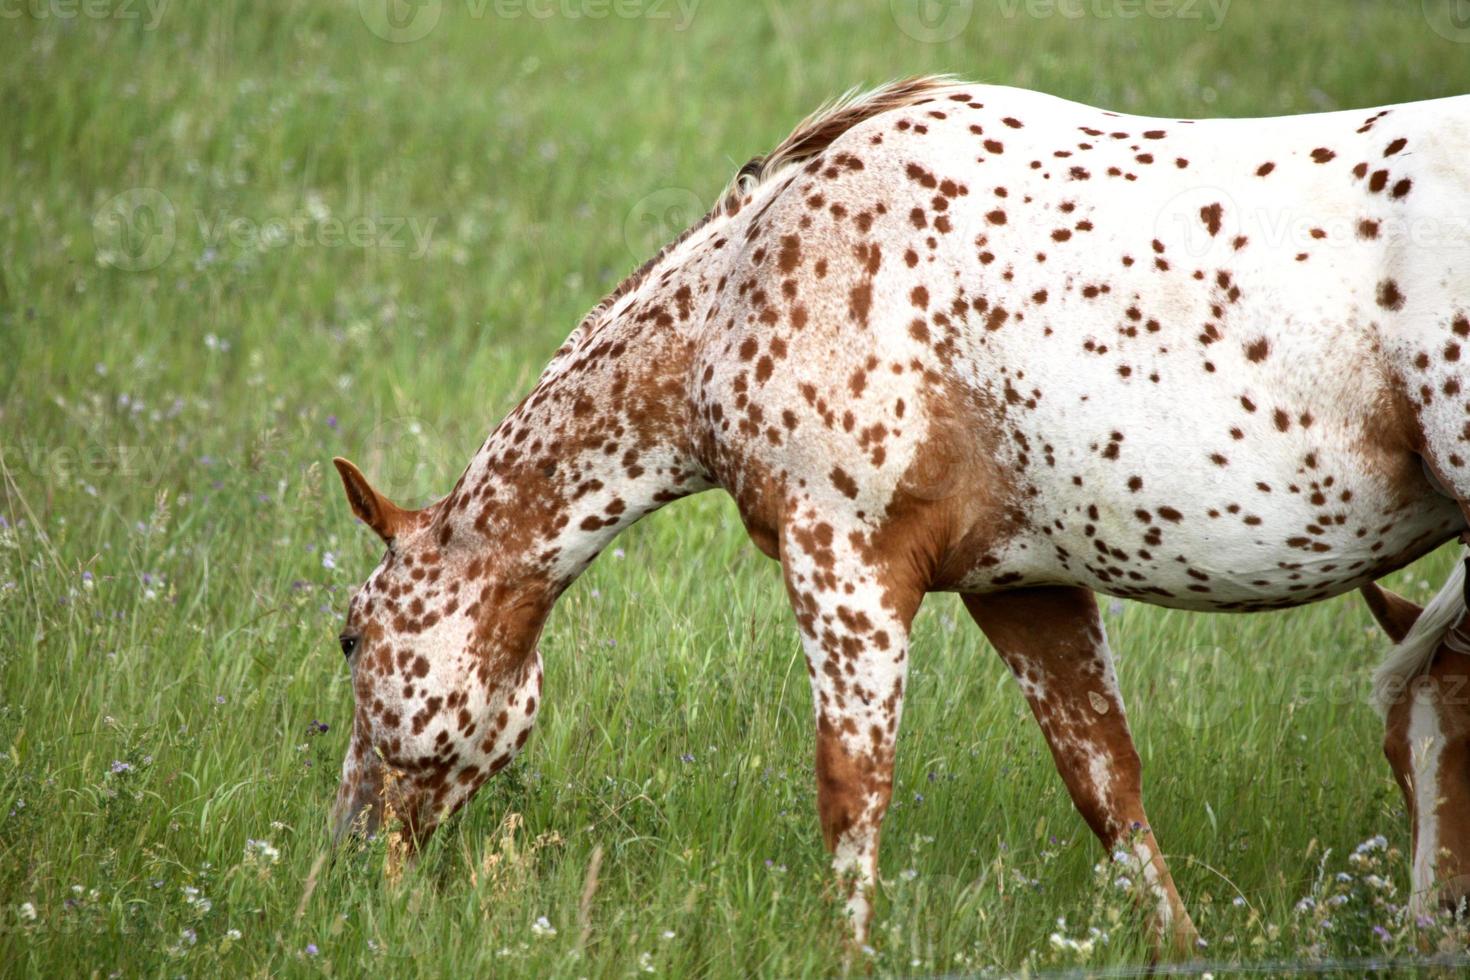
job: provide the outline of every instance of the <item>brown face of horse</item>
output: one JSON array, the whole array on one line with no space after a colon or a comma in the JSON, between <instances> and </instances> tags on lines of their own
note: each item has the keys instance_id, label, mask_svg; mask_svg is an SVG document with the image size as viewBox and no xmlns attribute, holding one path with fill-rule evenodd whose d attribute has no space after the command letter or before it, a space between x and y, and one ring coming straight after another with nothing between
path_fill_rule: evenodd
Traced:
<instances>
[{"instance_id":1,"label":"brown face of horse","mask_svg":"<svg viewBox=\"0 0 1470 980\"><path fill-rule=\"evenodd\" d=\"M536 642L546 607L535 587L511 588L500 582L485 557L459 553L437 504L418 512L401 509L376 492L352 464L338 458L336 463L354 513L389 545L386 555L351 601L341 641L353 679L355 709L352 733L332 814L336 837L350 831L377 832L386 812L402 820L411 840L421 842L448 813L465 803L489 776L508 764L528 738L540 700L542 665Z\"/></svg>"},{"instance_id":2,"label":"brown face of horse","mask_svg":"<svg viewBox=\"0 0 1470 980\"><path fill-rule=\"evenodd\" d=\"M1412 826L1412 907L1422 912L1437 906L1464 914L1470 894L1470 657L1440 642L1426 671L1401 681L1388 693L1384 750L1406 803ZM1376 617L1397 644L1417 619L1418 607L1375 587L1364 591Z\"/></svg>"}]
</instances>

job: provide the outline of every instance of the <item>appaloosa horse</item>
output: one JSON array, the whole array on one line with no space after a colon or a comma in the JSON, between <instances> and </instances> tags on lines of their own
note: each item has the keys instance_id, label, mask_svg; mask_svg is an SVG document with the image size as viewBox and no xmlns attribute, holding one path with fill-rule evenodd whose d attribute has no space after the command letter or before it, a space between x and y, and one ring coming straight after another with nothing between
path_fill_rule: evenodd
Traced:
<instances>
[{"instance_id":1,"label":"appaloosa horse","mask_svg":"<svg viewBox=\"0 0 1470 980\"><path fill-rule=\"evenodd\" d=\"M1107 846L1129 848L1142 864L1158 938L1188 947L1195 935L1142 807L1140 773L1094 592L1184 609L1250 611L1296 606L1365 586L1376 614L1401 646L1378 678L1388 719L1386 747L1415 819L1414 888L1423 893L1470 870L1470 718L1461 689L1470 664L1454 631L1466 608L1454 582L1425 615L1370 583L1466 531L1470 482L1470 98L1280 119L1173 121L1124 116L1031 92L927 77L889 85L811 116L768 156L748 163L717 207L598 304L556 354L529 395L496 427L448 496L421 511L402 510L377 493L349 462L337 460L353 511L389 544L384 559L352 601L341 644L352 668L357 713L335 808L336 826L375 828L386 805L419 840L523 747L541 701L540 629L553 603L619 531L670 501L716 486L732 494L755 545L780 563L806 654L815 703L818 809L858 938L865 936L905 687L910 623L927 591L956 591L1021 684L1078 810Z\"/></svg>"}]
</instances>

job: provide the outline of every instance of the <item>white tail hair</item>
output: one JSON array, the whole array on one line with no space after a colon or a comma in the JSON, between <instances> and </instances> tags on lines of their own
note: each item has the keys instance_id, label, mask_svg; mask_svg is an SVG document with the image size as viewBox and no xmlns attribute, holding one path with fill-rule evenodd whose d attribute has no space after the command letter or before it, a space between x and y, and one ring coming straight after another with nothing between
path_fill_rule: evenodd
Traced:
<instances>
[{"instance_id":1,"label":"white tail hair","mask_svg":"<svg viewBox=\"0 0 1470 980\"><path fill-rule=\"evenodd\" d=\"M1386 715L1389 709L1402 693L1407 683L1428 670L1437 649L1467 612L1465 597L1466 560L1470 550L1463 547L1451 575L1405 636L1374 671L1372 689L1373 704L1380 715Z\"/></svg>"}]
</instances>

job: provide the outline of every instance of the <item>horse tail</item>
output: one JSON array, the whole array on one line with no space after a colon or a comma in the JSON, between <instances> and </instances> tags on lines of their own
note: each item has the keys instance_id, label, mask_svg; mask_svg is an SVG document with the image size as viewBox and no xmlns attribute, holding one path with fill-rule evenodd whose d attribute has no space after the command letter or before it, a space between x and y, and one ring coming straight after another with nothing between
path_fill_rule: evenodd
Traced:
<instances>
[{"instance_id":1,"label":"horse tail","mask_svg":"<svg viewBox=\"0 0 1470 980\"><path fill-rule=\"evenodd\" d=\"M1466 588L1466 563L1470 556L1470 548L1463 548L1450 576L1401 641L1396 644L1382 663L1374 671L1372 682L1373 703L1380 715L1386 715L1391 705L1397 701L1407 683L1428 670L1439 647L1467 613Z\"/></svg>"}]
</instances>

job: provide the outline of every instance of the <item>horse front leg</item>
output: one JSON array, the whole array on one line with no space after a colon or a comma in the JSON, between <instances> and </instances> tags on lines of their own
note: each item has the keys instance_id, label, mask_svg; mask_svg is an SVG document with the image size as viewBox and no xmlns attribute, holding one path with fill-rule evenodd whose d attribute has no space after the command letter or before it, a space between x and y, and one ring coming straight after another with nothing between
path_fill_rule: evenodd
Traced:
<instances>
[{"instance_id":1,"label":"horse front leg","mask_svg":"<svg viewBox=\"0 0 1470 980\"><path fill-rule=\"evenodd\" d=\"M1113 668L1112 657L1092 593L1082 588L1038 588L993 595L963 597L967 609L1006 662L1022 688L1046 738L1057 767L1079 812L1110 853L1125 848L1140 864L1144 884L1153 898L1150 915L1156 952L1187 956L1195 949L1199 936L1178 894L1143 807L1140 760L1133 743Z\"/></svg>"},{"instance_id":2,"label":"horse front leg","mask_svg":"<svg viewBox=\"0 0 1470 980\"><path fill-rule=\"evenodd\" d=\"M782 534L780 552L784 578L804 647L814 700L817 737L815 761L820 822L844 899L855 945L866 943L877 875L880 826L891 797L895 746L905 690L909 627L923 597L923 587L892 572L870 542L869 532L856 522L844 525L815 517L789 521Z\"/></svg>"}]
</instances>

